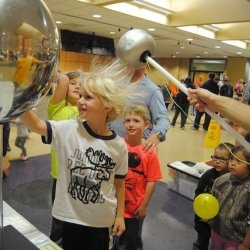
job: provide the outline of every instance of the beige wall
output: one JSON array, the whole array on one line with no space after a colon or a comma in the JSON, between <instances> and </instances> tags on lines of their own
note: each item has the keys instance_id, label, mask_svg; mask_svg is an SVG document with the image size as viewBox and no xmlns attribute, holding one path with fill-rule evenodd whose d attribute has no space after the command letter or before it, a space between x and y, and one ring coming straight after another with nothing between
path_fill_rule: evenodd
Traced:
<instances>
[{"instance_id":1,"label":"beige wall","mask_svg":"<svg viewBox=\"0 0 250 250\"><path fill-rule=\"evenodd\" d=\"M230 79L231 79L232 85L235 85L239 80L240 79L245 79L245 74L246 68L247 58L228 58L227 61L225 72L226 76L227 74Z\"/></svg>"},{"instance_id":2,"label":"beige wall","mask_svg":"<svg viewBox=\"0 0 250 250\"><path fill-rule=\"evenodd\" d=\"M95 56L93 54L75 53L77 52L60 51L60 59L59 70L63 72L74 71L78 69L85 71L89 71L90 67L91 61ZM154 60L158 63L177 79L179 80L188 76L190 65L190 59L182 58L159 58ZM225 72L231 80L233 85L241 79L245 79L246 68L247 58L228 58L227 61ZM153 80L156 84L161 85L166 84L171 84L165 75L164 75L159 71L155 69L150 65L147 68L147 73L151 80ZM97 56L103 58L109 58L106 56Z\"/></svg>"},{"instance_id":3,"label":"beige wall","mask_svg":"<svg viewBox=\"0 0 250 250\"><path fill-rule=\"evenodd\" d=\"M171 74L176 78L179 80L184 77L188 76L190 60L188 59L167 58L165 58L164 60L163 58L157 59L154 60L159 64ZM151 80L152 80L159 85L167 84L171 84L171 83L167 77L157 70L155 70L151 65L148 69L147 67L147 73Z\"/></svg>"},{"instance_id":4,"label":"beige wall","mask_svg":"<svg viewBox=\"0 0 250 250\"><path fill-rule=\"evenodd\" d=\"M59 70L63 72L67 72L72 71L81 70L85 72L89 71L90 69L91 62L94 57L97 57L101 59L104 58L102 59L111 58L107 56L99 56L91 54L80 53L65 51L60 50L60 61L58 69Z\"/></svg>"}]
</instances>

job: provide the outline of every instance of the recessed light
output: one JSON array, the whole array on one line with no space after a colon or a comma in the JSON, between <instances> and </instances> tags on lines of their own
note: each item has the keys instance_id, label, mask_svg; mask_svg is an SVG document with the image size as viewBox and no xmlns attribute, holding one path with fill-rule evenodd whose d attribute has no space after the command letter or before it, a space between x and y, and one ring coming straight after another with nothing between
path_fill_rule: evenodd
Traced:
<instances>
[{"instance_id":1,"label":"recessed light","mask_svg":"<svg viewBox=\"0 0 250 250\"><path fill-rule=\"evenodd\" d=\"M204 54L208 54L207 50L206 52L205 50Z\"/></svg>"},{"instance_id":2,"label":"recessed light","mask_svg":"<svg viewBox=\"0 0 250 250\"><path fill-rule=\"evenodd\" d=\"M61 21L56 21L57 24L61 24L63 22Z\"/></svg>"},{"instance_id":3,"label":"recessed light","mask_svg":"<svg viewBox=\"0 0 250 250\"><path fill-rule=\"evenodd\" d=\"M179 48L183 49L186 47L182 46Z\"/></svg>"},{"instance_id":4,"label":"recessed light","mask_svg":"<svg viewBox=\"0 0 250 250\"><path fill-rule=\"evenodd\" d=\"M215 48L221 48L221 46L215 46Z\"/></svg>"},{"instance_id":5,"label":"recessed light","mask_svg":"<svg viewBox=\"0 0 250 250\"><path fill-rule=\"evenodd\" d=\"M242 54L242 52L237 52L237 54Z\"/></svg>"},{"instance_id":6,"label":"recessed light","mask_svg":"<svg viewBox=\"0 0 250 250\"><path fill-rule=\"evenodd\" d=\"M111 31L110 34L115 34L115 32L113 31Z\"/></svg>"},{"instance_id":7,"label":"recessed light","mask_svg":"<svg viewBox=\"0 0 250 250\"><path fill-rule=\"evenodd\" d=\"M148 28L148 31L155 31L155 28Z\"/></svg>"},{"instance_id":8,"label":"recessed light","mask_svg":"<svg viewBox=\"0 0 250 250\"><path fill-rule=\"evenodd\" d=\"M92 17L97 18L101 18L101 15L97 14L93 14L95 15L92 15Z\"/></svg>"},{"instance_id":9,"label":"recessed light","mask_svg":"<svg viewBox=\"0 0 250 250\"><path fill-rule=\"evenodd\" d=\"M193 41L193 38L188 38L185 40L189 41Z\"/></svg>"}]
</instances>

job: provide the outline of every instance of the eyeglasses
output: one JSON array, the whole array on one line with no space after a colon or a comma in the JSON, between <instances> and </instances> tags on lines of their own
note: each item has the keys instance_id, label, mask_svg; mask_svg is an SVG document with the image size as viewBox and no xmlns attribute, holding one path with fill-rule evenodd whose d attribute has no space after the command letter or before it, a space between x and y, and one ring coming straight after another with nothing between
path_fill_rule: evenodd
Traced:
<instances>
[{"instance_id":1,"label":"eyeglasses","mask_svg":"<svg viewBox=\"0 0 250 250\"><path fill-rule=\"evenodd\" d=\"M212 154L211 159L215 161L219 160L221 162L225 162L229 160L229 159L222 157L218 157L213 155Z\"/></svg>"}]
</instances>

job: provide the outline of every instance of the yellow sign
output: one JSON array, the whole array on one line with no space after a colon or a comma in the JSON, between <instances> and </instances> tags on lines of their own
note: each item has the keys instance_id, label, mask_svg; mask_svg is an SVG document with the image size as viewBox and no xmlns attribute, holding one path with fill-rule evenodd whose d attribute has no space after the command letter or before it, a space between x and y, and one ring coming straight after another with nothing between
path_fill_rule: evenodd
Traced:
<instances>
[{"instance_id":1,"label":"yellow sign","mask_svg":"<svg viewBox=\"0 0 250 250\"><path fill-rule=\"evenodd\" d=\"M217 121L211 119L208 130L205 137L204 146L215 148L220 142L221 140L221 129L220 124L216 122Z\"/></svg>"}]
</instances>

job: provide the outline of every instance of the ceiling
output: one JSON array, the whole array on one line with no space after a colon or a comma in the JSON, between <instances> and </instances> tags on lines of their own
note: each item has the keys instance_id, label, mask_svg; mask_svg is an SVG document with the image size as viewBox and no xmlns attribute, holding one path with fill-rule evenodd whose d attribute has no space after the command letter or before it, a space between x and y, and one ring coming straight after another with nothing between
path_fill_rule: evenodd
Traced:
<instances>
[{"instance_id":1,"label":"ceiling","mask_svg":"<svg viewBox=\"0 0 250 250\"><path fill-rule=\"evenodd\" d=\"M44 0L50 10L55 21L61 21L61 24L57 24L58 28L78 32L113 38L116 44L119 39L124 33L132 28L137 28L146 30L151 34L156 42L156 49L153 56L158 58L162 57L167 58L173 57L180 58L215 58L238 57L245 57L250 58L250 0L150 0L121 0L116 1L112 0ZM181 26L197 26L213 33L214 38L209 38L178 29ZM244 49L222 42L222 40L239 40L247 46ZM102 16L100 18L93 18L94 13ZM156 31L148 31L148 28L154 28ZM169 14L163 13L168 10ZM119 7L121 10L117 11Z\"/></svg>"}]
</instances>

